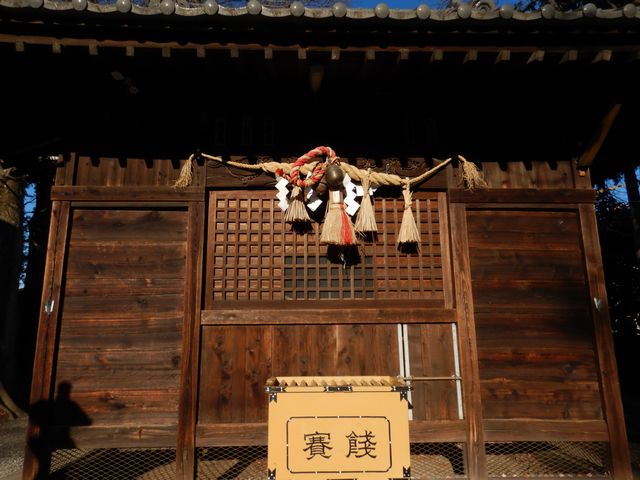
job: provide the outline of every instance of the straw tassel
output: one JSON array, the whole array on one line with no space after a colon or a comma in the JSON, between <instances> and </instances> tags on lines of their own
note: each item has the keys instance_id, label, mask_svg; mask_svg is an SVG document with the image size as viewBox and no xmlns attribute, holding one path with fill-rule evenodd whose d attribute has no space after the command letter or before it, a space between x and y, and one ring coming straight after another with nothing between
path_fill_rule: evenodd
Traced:
<instances>
[{"instance_id":1,"label":"straw tassel","mask_svg":"<svg viewBox=\"0 0 640 480\"><path fill-rule=\"evenodd\" d=\"M412 194L410 187L409 179L407 178L403 187L404 209L400 230L397 240L397 245L400 250L413 249L419 249L420 241L420 234L412 210Z\"/></svg>"},{"instance_id":2,"label":"straw tassel","mask_svg":"<svg viewBox=\"0 0 640 480\"><path fill-rule=\"evenodd\" d=\"M286 211L284 218L287 223L299 224L302 223L310 223L311 221L304 202L304 190L299 186L294 186L291 194L290 203Z\"/></svg>"},{"instance_id":3,"label":"straw tassel","mask_svg":"<svg viewBox=\"0 0 640 480\"><path fill-rule=\"evenodd\" d=\"M173 186L175 188L185 188L191 185L193 180L193 162L194 156L192 155L187 159L186 159L180 170L179 176Z\"/></svg>"},{"instance_id":4,"label":"straw tassel","mask_svg":"<svg viewBox=\"0 0 640 480\"><path fill-rule=\"evenodd\" d=\"M460 182L468 191L473 192L478 187L483 187L487 185L479 170L475 164L458 155L458 158L460 162L461 174Z\"/></svg>"},{"instance_id":5,"label":"straw tassel","mask_svg":"<svg viewBox=\"0 0 640 480\"><path fill-rule=\"evenodd\" d=\"M345 246L356 245L357 241L353 225L348 215L345 210L341 192L333 189L330 193L330 201L323 227L320 241L324 244Z\"/></svg>"},{"instance_id":6,"label":"straw tassel","mask_svg":"<svg viewBox=\"0 0 640 480\"><path fill-rule=\"evenodd\" d=\"M370 185L370 179L371 169L368 169L366 176L362 178L363 197L358 214L355 226L356 232L362 236L373 235L377 234L377 227L375 215L369 193Z\"/></svg>"}]
</instances>

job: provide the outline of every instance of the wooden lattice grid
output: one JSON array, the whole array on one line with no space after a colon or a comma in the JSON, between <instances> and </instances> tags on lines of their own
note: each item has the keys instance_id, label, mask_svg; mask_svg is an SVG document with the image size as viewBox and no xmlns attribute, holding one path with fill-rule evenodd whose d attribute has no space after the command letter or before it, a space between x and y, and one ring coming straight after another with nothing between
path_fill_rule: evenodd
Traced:
<instances>
[{"instance_id":1,"label":"wooden lattice grid","mask_svg":"<svg viewBox=\"0 0 640 480\"><path fill-rule=\"evenodd\" d=\"M209 212L207 301L258 301L352 299L420 299L443 300L446 282L443 278L443 268L440 227L444 213L444 196L431 192L419 192L414 197L413 209L420 228L422 239L418 253L400 253L396 245L396 235L399 230L404 206L402 200L397 198L376 198L374 204L379 232L376 241L362 241L358 248L345 253L320 244L321 225L314 223L310 233L296 233L285 222L273 191L243 191L212 191L209 200Z\"/></svg>"}]
</instances>

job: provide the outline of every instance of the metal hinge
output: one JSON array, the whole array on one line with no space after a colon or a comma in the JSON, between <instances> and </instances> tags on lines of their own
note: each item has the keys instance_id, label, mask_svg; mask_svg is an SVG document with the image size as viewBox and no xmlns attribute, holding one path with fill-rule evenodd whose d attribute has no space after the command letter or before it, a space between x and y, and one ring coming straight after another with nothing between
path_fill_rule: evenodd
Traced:
<instances>
[{"instance_id":1,"label":"metal hinge","mask_svg":"<svg viewBox=\"0 0 640 480\"><path fill-rule=\"evenodd\" d=\"M410 478L411 476L411 467L403 467L403 478Z\"/></svg>"},{"instance_id":2,"label":"metal hinge","mask_svg":"<svg viewBox=\"0 0 640 480\"><path fill-rule=\"evenodd\" d=\"M275 480L276 478L276 469L270 470L269 468L268 471L268 480Z\"/></svg>"},{"instance_id":3,"label":"metal hinge","mask_svg":"<svg viewBox=\"0 0 640 480\"><path fill-rule=\"evenodd\" d=\"M325 392L352 392L352 387L351 385L339 386L331 386L327 385L326 387L325 385Z\"/></svg>"},{"instance_id":4,"label":"metal hinge","mask_svg":"<svg viewBox=\"0 0 640 480\"><path fill-rule=\"evenodd\" d=\"M277 394L285 392L285 387L283 386L266 386L265 388L265 392L268 393L269 397L269 403L272 402L276 402L277 404Z\"/></svg>"},{"instance_id":5,"label":"metal hinge","mask_svg":"<svg viewBox=\"0 0 640 480\"><path fill-rule=\"evenodd\" d=\"M54 308L55 302L55 300L54 300L50 299L52 300L47 301L44 306L44 312L49 315L52 314Z\"/></svg>"}]
</instances>

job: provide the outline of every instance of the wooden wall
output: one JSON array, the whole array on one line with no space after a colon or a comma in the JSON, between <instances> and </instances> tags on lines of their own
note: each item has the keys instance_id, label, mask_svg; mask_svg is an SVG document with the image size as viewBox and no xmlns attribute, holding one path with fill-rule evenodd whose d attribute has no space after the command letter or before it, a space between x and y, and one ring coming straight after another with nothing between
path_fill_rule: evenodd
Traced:
<instances>
[{"instance_id":1,"label":"wooden wall","mask_svg":"<svg viewBox=\"0 0 640 480\"><path fill-rule=\"evenodd\" d=\"M197 446L253 445L266 443L267 403L262 389L267 377L290 375L400 375L403 371L415 376L411 436L413 442L458 442L465 446L469 479L486 478L485 443L499 441L563 440L610 441L615 478L631 478L608 321L589 181L565 161L481 165L488 188L471 193L460 189L455 168L441 174L414 195L414 209L422 234L420 253L399 253L394 244L402 213L401 193L390 190L374 200L380 232L377 242L363 242L353 262L327 262L327 248L319 244L317 230L300 236L289 231L277 206L272 178L262 175L247 177L198 162L193 185L183 190L171 187L183 162L167 160L106 159L72 155L59 172L52 193L53 215L32 395L33 404L47 405L52 413L44 424L32 417L29 438L41 437L43 426L65 431L77 446L175 446L178 478L192 478ZM56 406L56 388L66 384L62 399L84 413L82 422ZM36 474L39 459L28 453L25 465L26 479Z\"/></svg>"}]
</instances>

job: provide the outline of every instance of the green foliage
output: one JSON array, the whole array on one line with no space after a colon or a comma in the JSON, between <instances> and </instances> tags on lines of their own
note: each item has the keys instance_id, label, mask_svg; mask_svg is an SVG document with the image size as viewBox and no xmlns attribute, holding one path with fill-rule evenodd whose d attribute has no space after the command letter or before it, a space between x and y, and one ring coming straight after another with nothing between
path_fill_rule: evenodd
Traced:
<instances>
[{"instance_id":1,"label":"green foliage","mask_svg":"<svg viewBox=\"0 0 640 480\"><path fill-rule=\"evenodd\" d=\"M588 3L593 3L599 8L607 9L616 8L620 8L629 3L634 3L627 0L519 0L514 3L514 7L518 10L523 11L534 11L542 9L543 6L549 4L553 6L558 10L565 11L575 10L581 8Z\"/></svg>"},{"instance_id":2,"label":"green foliage","mask_svg":"<svg viewBox=\"0 0 640 480\"><path fill-rule=\"evenodd\" d=\"M628 203L619 200L611 190L605 190L597 199L596 206L601 246L617 360L622 393L627 419L627 427L630 438L635 439L640 438L640 429L638 429L640 413L633 405L637 405L640 398L640 372L637 368L637 356L640 349L640 268L635 257L631 215Z\"/></svg>"}]
</instances>

